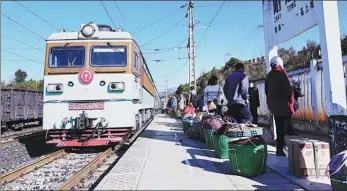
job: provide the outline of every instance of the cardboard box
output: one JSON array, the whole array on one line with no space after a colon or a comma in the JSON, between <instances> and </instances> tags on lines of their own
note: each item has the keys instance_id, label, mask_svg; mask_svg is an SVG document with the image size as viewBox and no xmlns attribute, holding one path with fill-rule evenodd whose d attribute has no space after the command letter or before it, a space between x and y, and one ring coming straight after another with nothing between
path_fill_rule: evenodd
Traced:
<instances>
[{"instance_id":1,"label":"cardboard box","mask_svg":"<svg viewBox=\"0 0 347 191\"><path fill-rule=\"evenodd\" d=\"M296 176L303 178L312 177L317 177L325 176L325 172L326 168L329 163L330 159L329 145L328 143L316 140L304 139L290 139L288 146L288 159L289 171Z\"/></svg>"}]
</instances>

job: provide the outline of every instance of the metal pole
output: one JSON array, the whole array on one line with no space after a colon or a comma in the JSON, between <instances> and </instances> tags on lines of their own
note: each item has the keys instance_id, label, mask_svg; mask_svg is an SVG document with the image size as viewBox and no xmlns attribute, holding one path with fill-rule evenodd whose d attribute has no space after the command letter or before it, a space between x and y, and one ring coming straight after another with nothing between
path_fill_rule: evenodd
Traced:
<instances>
[{"instance_id":1,"label":"metal pole","mask_svg":"<svg viewBox=\"0 0 347 191\"><path fill-rule=\"evenodd\" d=\"M195 69L195 65L194 46L194 27L193 8L193 0L190 0L189 3L189 87L192 86L193 86L195 91L196 91L196 82L195 73L196 73Z\"/></svg>"}]
</instances>

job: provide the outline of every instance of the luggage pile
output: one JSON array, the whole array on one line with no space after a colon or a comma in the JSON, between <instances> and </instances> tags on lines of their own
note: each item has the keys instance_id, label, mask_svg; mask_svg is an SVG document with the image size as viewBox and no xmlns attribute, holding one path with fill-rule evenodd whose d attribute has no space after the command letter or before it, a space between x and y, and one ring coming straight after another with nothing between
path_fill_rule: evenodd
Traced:
<instances>
[{"instance_id":1,"label":"luggage pile","mask_svg":"<svg viewBox=\"0 0 347 191\"><path fill-rule=\"evenodd\" d=\"M258 176L266 173L267 159L267 145L262 136L265 132L264 128L251 123L241 124L232 123L231 118L226 117L223 119L217 115L211 115L207 113L198 113L194 116L190 115L185 115L182 119L184 126L184 132L187 137L206 143L207 147L214 150L218 158L223 159L229 159L231 167L231 174L250 178ZM288 161L289 171L296 176L301 178L314 177L319 178L323 176L328 176L331 180L331 185L333 190L347 190L347 150L336 155L330 161L330 154L329 143L316 140L304 139L290 139L288 146Z\"/></svg>"},{"instance_id":2,"label":"luggage pile","mask_svg":"<svg viewBox=\"0 0 347 191\"><path fill-rule=\"evenodd\" d=\"M247 177L253 177L264 174L266 172L267 150L267 145L261 135L263 135L263 128L258 127L250 123L248 124L236 124L232 123L231 119L227 117L224 119L217 115L210 115L206 113L198 113L196 118L193 119L189 118L183 118L184 130L185 134L190 138L205 142L208 148L215 150L217 157L223 159L229 159L231 166L231 174Z\"/></svg>"}]
</instances>

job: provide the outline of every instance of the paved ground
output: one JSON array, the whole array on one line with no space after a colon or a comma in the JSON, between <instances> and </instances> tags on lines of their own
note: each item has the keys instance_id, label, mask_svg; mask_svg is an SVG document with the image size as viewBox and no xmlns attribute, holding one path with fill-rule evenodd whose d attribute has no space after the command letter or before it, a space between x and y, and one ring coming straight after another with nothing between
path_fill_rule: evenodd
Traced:
<instances>
[{"instance_id":1,"label":"paved ground","mask_svg":"<svg viewBox=\"0 0 347 191\"><path fill-rule=\"evenodd\" d=\"M141 135L110 172L100 183L96 190L114 190L116 189L133 190L220 190L302 190L306 183L306 189L323 189L327 190L327 187L307 186L313 184L307 182L299 181L292 179L285 174L287 162L285 157L278 158L271 153L273 148L269 147L268 169L266 174L252 179L240 177L241 176L230 175L230 168L229 161L216 158L214 151L206 149L205 144L197 142L184 137L182 131L182 122L167 117L163 115L158 115L151 124Z\"/></svg>"}]
</instances>

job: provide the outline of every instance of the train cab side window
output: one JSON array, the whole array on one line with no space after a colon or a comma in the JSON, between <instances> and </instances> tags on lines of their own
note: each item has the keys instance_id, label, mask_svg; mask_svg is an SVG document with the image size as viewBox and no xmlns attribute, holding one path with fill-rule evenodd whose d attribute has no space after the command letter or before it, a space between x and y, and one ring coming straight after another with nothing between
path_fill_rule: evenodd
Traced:
<instances>
[{"instance_id":1,"label":"train cab side window","mask_svg":"<svg viewBox=\"0 0 347 191\"><path fill-rule=\"evenodd\" d=\"M141 56L139 59L139 65L142 66L143 64L143 60Z\"/></svg>"},{"instance_id":2,"label":"train cab side window","mask_svg":"<svg viewBox=\"0 0 347 191\"><path fill-rule=\"evenodd\" d=\"M48 65L52 68L65 68L76 67L80 67L84 66L85 56L85 47L81 46L69 46L65 47L51 47L50 50Z\"/></svg>"},{"instance_id":3,"label":"train cab side window","mask_svg":"<svg viewBox=\"0 0 347 191\"><path fill-rule=\"evenodd\" d=\"M109 66L123 67L127 65L127 50L126 46L115 46L111 47L107 46L93 46L90 51L91 57L90 65L93 66L104 66L111 67Z\"/></svg>"},{"instance_id":4,"label":"train cab side window","mask_svg":"<svg viewBox=\"0 0 347 191\"><path fill-rule=\"evenodd\" d=\"M133 65L137 70L138 66L138 55L134 50L134 59L133 63L134 61Z\"/></svg>"}]
</instances>

